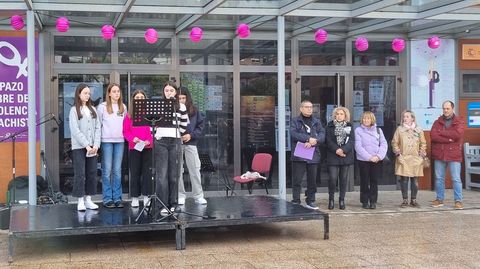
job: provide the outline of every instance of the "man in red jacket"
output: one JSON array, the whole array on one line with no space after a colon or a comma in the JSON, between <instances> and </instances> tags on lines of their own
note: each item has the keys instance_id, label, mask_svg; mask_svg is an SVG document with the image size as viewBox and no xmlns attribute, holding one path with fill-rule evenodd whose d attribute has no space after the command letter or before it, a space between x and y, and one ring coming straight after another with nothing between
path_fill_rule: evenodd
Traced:
<instances>
[{"instance_id":1,"label":"man in red jacket","mask_svg":"<svg viewBox=\"0 0 480 269\"><path fill-rule=\"evenodd\" d=\"M446 166L448 165L453 183L455 205L453 209L463 209L462 198L462 182L460 177L461 171L462 151L464 128L464 123L461 117L454 114L454 103L451 101L446 101L442 103L443 114L434 123L431 130L432 150L432 156L434 160L435 181L436 199L432 203L432 207L440 207L444 205L445 177Z\"/></svg>"}]
</instances>

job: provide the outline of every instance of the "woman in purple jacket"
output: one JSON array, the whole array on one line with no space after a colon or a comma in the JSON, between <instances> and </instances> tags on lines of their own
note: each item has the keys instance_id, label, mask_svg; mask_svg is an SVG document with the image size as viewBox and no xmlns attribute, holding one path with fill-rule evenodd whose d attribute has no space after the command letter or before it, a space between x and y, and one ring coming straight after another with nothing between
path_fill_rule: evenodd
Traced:
<instances>
[{"instance_id":1,"label":"woman in purple jacket","mask_svg":"<svg viewBox=\"0 0 480 269\"><path fill-rule=\"evenodd\" d=\"M361 181L360 186L360 200L364 209L375 209L378 195L378 182L379 178L382 173L382 163L387 153L388 145L382 130L377 127L375 115L371 111L367 111L362 114L361 121L361 125L355 129L355 149L360 171L360 177Z\"/></svg>"}]
</instances>

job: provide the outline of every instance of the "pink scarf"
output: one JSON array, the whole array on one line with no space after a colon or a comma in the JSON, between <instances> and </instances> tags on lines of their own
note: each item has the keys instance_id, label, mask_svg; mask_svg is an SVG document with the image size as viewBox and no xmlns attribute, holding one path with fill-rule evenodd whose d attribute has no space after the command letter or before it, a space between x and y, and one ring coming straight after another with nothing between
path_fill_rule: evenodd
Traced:
<instances>
[{"instance_id":1,"label":"pink scarf","mask_svg":"<svg viewBox=\"0 0 480 269\"><path fill-rule=\"evenodd\" d=\"M415 122L413 122L409 125L405 123L403 123L403 126L408 129L413 129L411 130L415 129L416 125Z\"/></svg>"}]
</instances>

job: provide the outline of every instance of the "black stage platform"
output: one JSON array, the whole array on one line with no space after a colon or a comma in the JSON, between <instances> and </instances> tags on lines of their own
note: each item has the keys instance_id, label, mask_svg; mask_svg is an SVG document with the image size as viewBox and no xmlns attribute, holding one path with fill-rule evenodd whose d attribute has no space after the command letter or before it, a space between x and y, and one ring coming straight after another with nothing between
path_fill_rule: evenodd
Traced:
<instances>
[{"instance_id":1,"label":"black stage platform","mask_svg":"<svg viewBox=\"0 0 480 269\"><path fill-rule=\"evenodd\" d=\"M84 212L78 212L75 204L65 204L30 206L15 206L11 209L9 243L9 261L13 260L14 243L16 238L26 238L94 234L129 232L161 230L176 230L176 249L185 249L185 229L189 228L252 224L307 220L324 220L324 239L329 239L329 215L320 211L308 209L300 205L289 202L270 196L230 196L228 197L215 197L207 198L208 205L196 205L192 199L187 199L186 204L179 208L184 212L192 213L199 216L183 213L174 213L178 217L178 221L172 216L159 220L145 213L135 222L136 217L140 214L142 207L133 209L129 203L125 203L125 207L120 209L109 209L101 207L97 210L88 210Z\"/></svg>"}]
</instances>

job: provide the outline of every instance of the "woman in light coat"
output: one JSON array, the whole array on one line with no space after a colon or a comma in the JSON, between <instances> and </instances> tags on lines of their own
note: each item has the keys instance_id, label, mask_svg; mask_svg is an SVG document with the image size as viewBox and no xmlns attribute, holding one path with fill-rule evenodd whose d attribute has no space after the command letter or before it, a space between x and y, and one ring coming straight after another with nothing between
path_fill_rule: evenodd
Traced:
<instances>
[{"instance_id":1,"label":"woman in light coat","mask_svg":"<svg viewBox=\"0 0 480 269\"><path fill-rule=\"evenodd\" d=\"M426 155L426 142L423 130L416 124L415 115L411 110L405 110L402 114L402 123L396 130L392 140L392 147L393 151L397 157L395 163L395 174L400 176L400 182L403 200L401 207L405 207L408 206L408 182L410 179L411 197L410 206L417 207L419 206L416 201L416 197L418 190L418 177L423 175L423 162Z\"/></svg>"}]
</instances>

